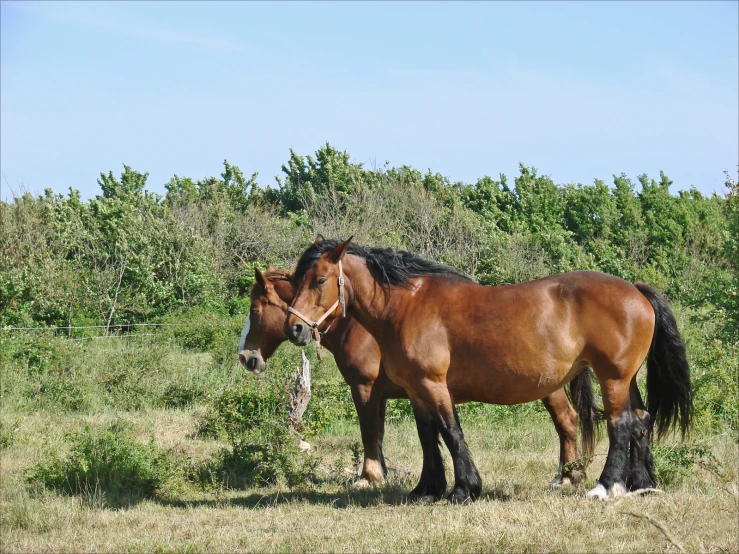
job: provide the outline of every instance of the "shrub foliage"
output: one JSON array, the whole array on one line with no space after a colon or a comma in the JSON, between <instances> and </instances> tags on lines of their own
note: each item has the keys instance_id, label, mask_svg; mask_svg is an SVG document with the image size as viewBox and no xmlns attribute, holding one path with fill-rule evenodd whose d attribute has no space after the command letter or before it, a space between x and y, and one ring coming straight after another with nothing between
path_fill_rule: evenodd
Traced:
<instances>
[{"instance_id":1,"label":"shrub foliage","mask_svg":"<svg viewBox=\"0 0 739 554\"><path fill-rule=\"evenodd\" d=\"M28 471L27 480L32 484L68 494L101 497L106 503L118 504L155 496L169 477L172 465L168 453L157 448L152 439L144 444L137 442L132 435L132 429L118 421L99 431L88 425L78 432L66 436L71 451L67 457L52 456L50 460L35 465Z\"/></svg>"}]
</instances>

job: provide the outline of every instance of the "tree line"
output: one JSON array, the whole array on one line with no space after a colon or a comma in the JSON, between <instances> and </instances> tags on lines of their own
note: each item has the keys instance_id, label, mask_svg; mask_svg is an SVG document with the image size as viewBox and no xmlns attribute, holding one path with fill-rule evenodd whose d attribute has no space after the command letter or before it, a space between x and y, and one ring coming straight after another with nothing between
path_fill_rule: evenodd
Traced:
<instances>
[{"instance_id":1,"label":"tree line","mask_svg":"<svg viewBox=\"0 0 739 554\"><path fill-rule=\"evenodd\" d=\"M424 173L409 166L367 168L327 143L313 155L301 156L292 150L275 187L260 188L256 173L246 177L239 167L224 161L221 175L198 179L173 175L161 196L146 189L148 175L125 165L120 175L100 173L100 194L86 201L72 187L67 194L17 195L10 202L0 201L0 326L119 325L206 310L226 315L245 312L254 265L290 267L317 232L334 239L354 235L357 243L409 250L455 266L483 284L507 284L576 269L596 269L633 281L640 279L658 286L671 300L713 319L722 338L737 341L739 241L739 189L730 175L726 175L726 196L704 195L694 188L674 192L673 182L662 172L657 179L640 174L634 182L626 174L614 175L611 183L596 179L592 184L559 184L522 163L515 178L483 176L473 183L454 182L430 170Z\"/></svg>"}]
</instances>

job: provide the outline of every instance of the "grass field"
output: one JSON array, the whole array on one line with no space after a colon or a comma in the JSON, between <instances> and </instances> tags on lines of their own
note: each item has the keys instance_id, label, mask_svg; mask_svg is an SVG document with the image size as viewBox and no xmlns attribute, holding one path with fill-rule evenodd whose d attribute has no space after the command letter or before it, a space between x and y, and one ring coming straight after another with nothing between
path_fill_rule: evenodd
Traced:
<instances>
[{"instance_id":1,"label":"grass field","mask_svg":"<svg viewBox=\"0 0 739 554\"><path fill-rule=\"evenodd\" d=\"M361 489L352 486L357 468L353 461L359 434L356 423L336 417L309 439L313 454L319 461L317 482L290 489L282 479L272 486L237 489L197 487L186 480L169 480L151 497L114 506L99 490L70 496L28 485L27 469L56 455L64 456L69 450L68 433L89 426L100 427L114 421L127 421L138 442L145 443L152 437L157 448L175 453L189 464L208 459L223 446L223 438L201 437L196 431L209 403L205 395L177 409L156 407L156 401L138 403L111 386L110 402L102 402L96 383L106 383L119 354L134 368L137 355L131 346L95 346L69 358L80 384L82 408L70 409L39 401L30 380L22 382L3 372L3 439L0 493L1 550L8 552L136 552L327 551L560 551L649 552L654 551L739 552L739 488L737 474L738 447L734 433L690 436L690 444L702 446L711 457L684 460L660 493L602 503L585 500L584 493L598 475L605 459L606 441L600 441L583 490L550 491L546 489L556 470L558 445L551 423L540 409L522 413L509 419L462 415L462 425L483 481L483 497L472 505L405 505L404 496L415 484L421 468L421 453L413 422L400 417L389 423L384 448L392 470L384 486ZM229 363L219 367L209 354L174 349L156 355L152 346L141 346L163 364L135 382L167 393L174 379L195 390L231 381L255 379ZM330 363L316 371L316 383L341 379ZM662 448L660 459L670 461L671 438ZM298 351L287 345L288 359ZM75 366L73 360L88 360Z\"/></svg>"}]
</instances>

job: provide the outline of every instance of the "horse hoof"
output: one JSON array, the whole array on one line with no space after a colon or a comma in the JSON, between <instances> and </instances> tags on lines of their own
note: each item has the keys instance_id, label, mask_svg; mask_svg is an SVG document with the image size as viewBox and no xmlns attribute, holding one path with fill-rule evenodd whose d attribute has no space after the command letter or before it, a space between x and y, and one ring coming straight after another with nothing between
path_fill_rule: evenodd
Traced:
<instances>
[{"instance_id":1,"label":"horse hoof","mask_svg":"<svg viewBox=\"0 0 739 554\"><path fill-rule=\"evenodd\" d=\"M435 503L438 499L434 495L426 494L416 494L410 493L407 498L407 503L412 504L427 505Z\"/></svg>"},{"instance_id":2,"label":"horse hoof","mask_svg":"<svg viewBox=\"0 0 739 554\"><path fill-rule=\"evenodd\" d=\"M625 494L626 490L622 484L616 483L607 491L602 484L598 483L598 485L589 491L585 496L592 499L601 500L612 499L617 498Z\"/></svg>"},{"instance_id":3,"label":"horse hoof","mask_svg":"<svg viewBox=\"0 0 739 554\"><path fill-rule=\"evenodd\" d=\"M449 503L456 504L472 503L474 500L468 492L461 488L454 488L448 496L447 499Z\"/></svg>"},{"instance_id":4,"label":"horse hoof","mask_svg":"<svg viewBox=\"0 0 739 554\"><path fill-rule=\"evenodd\" d=\"M352 488L357 489L364 489L369 488L373 485L368 480L364 478L361 478L357 480L352 484Z\"/></svg>"},{"instance_id":5,"label":"horse hoof","mask_svg":"<svg viewBox=\"0 0 739 554\"><path fill-rule=\"evenodd\" d=\"M598 483L594 488L587 492L586 497L590 499L605 501L608 495L605 488L602 484Z\"/></svg>"},{"instance_id":6,"label":"horse hoof","mask_svg":"<svg viewBox=\"0 0 739 554\"><path fill-rule=\"evenodd\" d=\"M627 493L626 489L621 483L615 483L611 488L608 494L609 498L617 498Z\"/></svg>"},{"instance_id":7,"label":"horse hoof","mask_svg":"<svg viewBox=\"0 0 739 554\"><path fill-rule=\"evenodd\" d=\"M583 469L575 469L564 474L564 478L568 478L573 486L576 486L585 481L587 477L586 471Z\"/></svg>"},{"instance_id":8,"label":"horse hoof","mask_svg":"<svg viewBox=\"0 0 739 554\"><path fill-rule=\"evenodd\" d=\"M549 485L549 490L556 490L573 487L573 484L569 477L563 477L559 476L552 480L552 481Z\"/></svg>"},{"instance_id":9,"label":"horse hoof","mask_svg":"<svg viewBox=\"0 0 739 554\"><path fill-rule=\"evenodd\" d=\"M626 483L626 487L629 491L633 491L641 489L655 488L656 482L645 472L638 473L633 473L627 476Z\"/></svg>"}]
</instances>

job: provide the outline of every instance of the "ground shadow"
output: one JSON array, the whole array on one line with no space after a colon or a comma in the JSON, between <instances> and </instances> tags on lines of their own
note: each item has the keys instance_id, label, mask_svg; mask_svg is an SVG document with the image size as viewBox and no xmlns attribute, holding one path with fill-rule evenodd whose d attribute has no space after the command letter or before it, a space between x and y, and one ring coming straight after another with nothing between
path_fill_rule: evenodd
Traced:
<instances>
[{"instance_id":1,"label":"ground shadow","mask_svg":"<svg viewBox=\"0 0 739 554\"><path fill-rule=\"evenodd\" d=\"M406 504L408 491L407 486L388 484L380 487L361 489L348 489L344 491L328 492L313 491L309 490L279 491L265 494L257 493L252 493L241 496L231 496L221 499L171 500L161 499L157 502L163 505L174 507L198 507L203 506L210 507L239 506L251 509L301 502L338 508L359 507L368 507L382 505L399 505Z\"/></svg>"},{"instance_id":2,"label":"ground shadow","mask_svg":"<svg viewBox=\"0 0 739 554\"><path fill-rule=\"evenodd\" d=\"M315 505L320 505L339 509L357 507L363 508L386 505L395 506L408 504L407 497L410 489L405 484L387 484L377 487L362 489L355 489L349 488L343 491L325 492L307 490L281 491L266 493L253 493L241 495L231 495L222 499L214 498L189 500L171 499L161 499L157 501L162 505L181 508L188 507L214 507L237 506L252 509L289 504L297 502L305 502ZM508 502L517 498L516 491L506 487L498 486L481 494L479 501ZM446 504L445 497L436 504Z\"/></svg>"}]
</instances>

